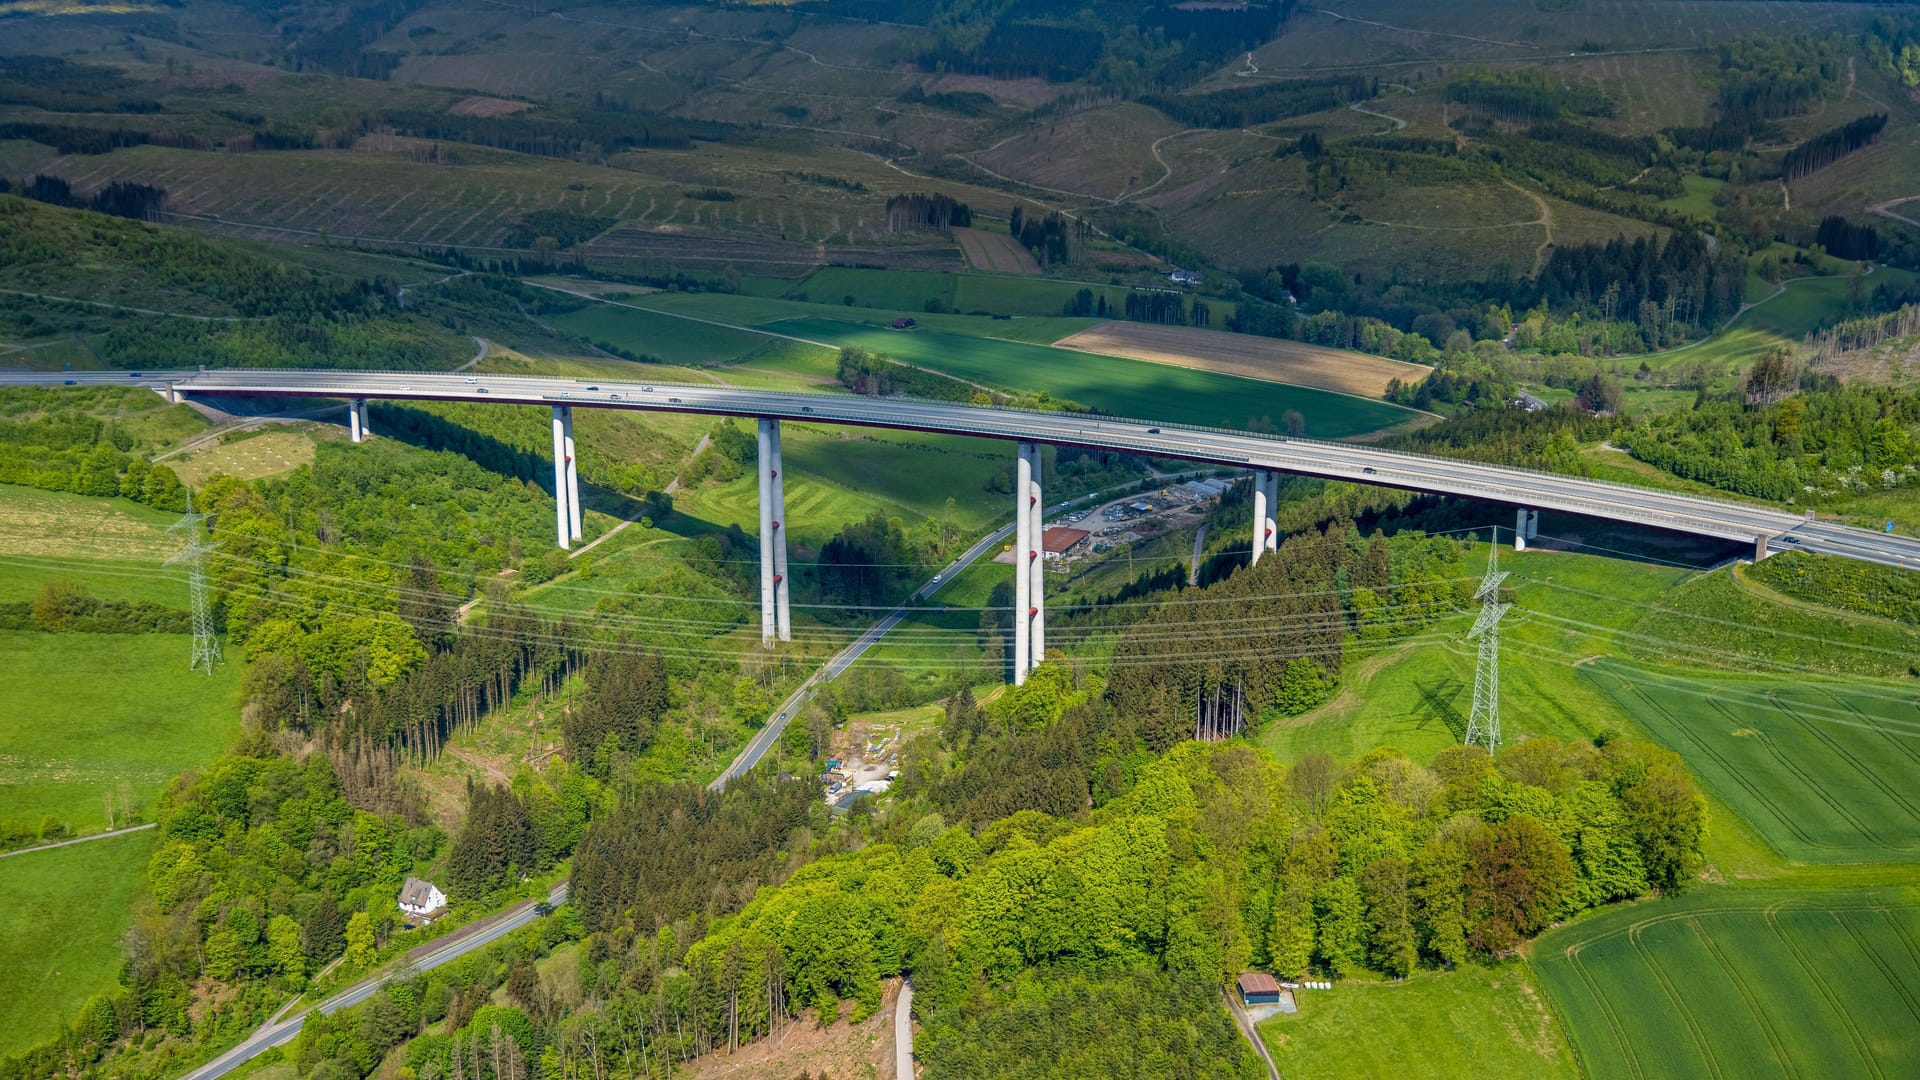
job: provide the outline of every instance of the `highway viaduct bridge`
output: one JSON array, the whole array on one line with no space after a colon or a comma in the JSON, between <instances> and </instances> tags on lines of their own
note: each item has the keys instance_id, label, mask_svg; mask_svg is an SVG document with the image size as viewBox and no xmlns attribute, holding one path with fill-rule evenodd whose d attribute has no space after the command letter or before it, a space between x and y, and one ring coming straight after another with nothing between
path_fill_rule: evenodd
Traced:
<instances>
[{"instance_id":1,"label":"highway viaduct bridge","mask_svg":"<svg viewBox=\"0 0 1920 1080\"><path fill-rule=\"evenodd\" d=\"M0 385L137 385L155 389L175 400L219 397L348 399L353 438L365 437L368 399L470 402L544 406L552 409L558 544L565 548L582 536L573 430L574 408L605 408L752 418L758 423L762 634L767 643L790 636L780 421L789 420L1002 439L1016 443L1015 679L1018 684L1045 653L1045 623L1039 550L1043 511L1038 464L1041 444L1139 453L1249 470L1254 477L1255 559L1278 545L1271 513L1281 472L1478 499L1518 506L1516 544L1522 545L1542 509L1755 545L1756 558L1765 556L1771 543L1782 539L1807 551L1920 569L1920 540L1825 522L1770 508L1502 466L1338 443L1083 413L1029 411L924 401L625 381L494 375L287 370L0 373Z\"/></svg>"}]
</instances>

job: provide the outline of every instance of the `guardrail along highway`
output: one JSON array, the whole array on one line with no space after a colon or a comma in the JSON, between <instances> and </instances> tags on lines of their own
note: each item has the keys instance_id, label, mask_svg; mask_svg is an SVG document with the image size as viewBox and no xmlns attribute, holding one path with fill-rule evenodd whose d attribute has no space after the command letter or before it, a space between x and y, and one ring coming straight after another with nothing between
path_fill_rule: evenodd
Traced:
<instances>
[{"instance_id":1,"label":"guardrail along highway","mask_svg":"<svg viewBox=\"0 0 1920 1080\"><path fill-rule=\"evenodd\" d=\"M899 429L1131 452L1253 470L1269 470L1477 499L1653 527L1729 541L1788 543L1803 550L1899 566L1920 567L1920 540L1826 522L1771 508L1516 468L1343 444L1093 414L1022 411L905 399L780 392L714 386L522 376L298 370L222 370L201 372L0 372L0 385L137 385L197 397L290 397L446 401L675 412Z\"/></svg>"}]
</instances>

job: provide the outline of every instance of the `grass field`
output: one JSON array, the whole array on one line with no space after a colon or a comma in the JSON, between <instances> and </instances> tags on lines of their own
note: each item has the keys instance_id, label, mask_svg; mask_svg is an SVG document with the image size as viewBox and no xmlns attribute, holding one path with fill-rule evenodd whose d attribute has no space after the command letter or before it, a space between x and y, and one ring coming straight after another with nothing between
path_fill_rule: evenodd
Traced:
<instances>
[{"instance_id":1,"label":"grass field","mask_svg":"<svg viewBox=\"0 0 1920 1080\"><path fill-rule=\"evenodd\" d=\"M955 521L963 534L979 532L1001 509L1005 498L986 491L986 480L1009 460L996 444L970 439L889 432L866 434L852 429L783 424L783 452L790 476L785 491L791 541L817 547L847 523L860 520L876 509L903 518L904 527L923 535L926 520L942 516L948 496L955 498ZM674 496L677 510L718 525L737 524L751 533L758 529L758 496L755 478L750 474L724 484L697 486Z\"/></svg>"},{"instance_id":2,"label":"grass field","mask_svg":"<svg viewBox=\"0 0 1920 1080\"><path fill-rule=\"evenodd\" d=\"M294 429L274 428L242 438L227 438L215 445L170 459L168 463L185 484L197 487L213 476L222 474L248 480L280 474L312 462L316 437L339 438L336 427L303 424Z\"/></svg>"},{"instance_id":3,"label":"grass field","mask_svg":"<svg viewBox=\"0 0 1920 1080\"><path fill-rule=\"evenodd\" d=\"M1533 984L1533 976L1524 964L1510 962L1490 967L1470 963L1445 972L1425 970L1398 982L1342 980L1334 991L1298 991L1299 1013L1278 1015L1258 1025L1260 1034L1284 1075L1318 1077L1465 1076L1535 1078L1580 1076L1571 1046Z\"/></svg>"},{"instance_id":4,"label":"grass field","mask_svg":"<svg viewBox=\"0 0 1920 1080\"><path fill-rule=\"evenodd\" d=\"M1735 678L1686 678L1603 660L1581 668L1582 675L1631 714L1660 741L1684 756L1701 781L1743 816L1783 857L1802 862L1906 861L1920 854L1920 793L1911 782L1920 764L1920 693L1863 685Z\"/></svg>"},{"instance_id":5,"label":"grass field","mask_svg":"<svg viewBox=\"0 0 1920 1080\"><path fill-rule=\"evenodd\" d=\"M635 354L653 357L668 364L715 365L734 361L766 345L770 339L763 335L661 315L629 306L594 304L550 319L559 328L585 337L591 341L610 343Z\"/></svg>"},{"instance_id":6,"label":"grass field","mask_svg":"<svg viewBox=\"0 0 1920 1080\"><path fill-rule=\"evenodd\" d=\"M1614 908L1542 935L1529 950L1539 981L1566 1024L1586 1074L1598 1077L1914 1076L1920 1072L1920 903L1911 890L1804 892L1714 889L1683 897Z\"/></svg>"},{"instance_id":7,"label":"grass field","mask_svg":"<svg viewBox=\"0 0 1920 1080\"><path fill-rule=\"evenodd\" d=\"M1164 365L1058 350L1019 342L971 338L929 330L901 333L863 324L817 319L793 319L770 324L770 328L814 340L865 347L900 360L984 384L1050 394L1056 399L1073 401L1119 415L1240 428L1266 423L1276 429L1287 410L1298 410L1306 419L1306 435L1330 439L1362 434L1398 424L1417 415L1399 407L1301 387L1265 383Z\"/></svg>"},{"instance_id":8,"label":"grass field","mask_svg":"<svg viewBox=\"0 0 1920 1080\"><path fill-rule=\"evenodd\" d=\"M122 961L121 938L131 923L135 901L145 890L145 869L155 838L150 830L55 850L22 854L0 860L0 902L8 913L0 922L0 1055L15 1054L56 1035L88 998L115 986Z\"/></svg>"},{"instance_id":9,"label":"grass field","mask_svg":"<svg viewBox=\"0 0 1920 1080\"><path fill-rule=\"evenodd\" d=\"M83 559L134 559L155 567L180 546L166 536L165 529L179 517L122 499L83 496L0 484L0 553Z\"/></svg>"},{"instance_id":10,"label":"grass field","mask_svg":"<svg viewBox=\"0 0 1920 1080\"><path fill-rule=\"evenodd\" d=\"M238 690L243 666L233 658L209 676L187 670L191 639L183 635L50 634L31 631L0 631L0 655L7 656L12 674L0 683L0 818L37 826L45 815L55 816L76 832L96 832L106 827L105 794L124 790L135 811L150 814L154 797L179 771L214 759L238 730Z\"/></svg>"}]
</instances>

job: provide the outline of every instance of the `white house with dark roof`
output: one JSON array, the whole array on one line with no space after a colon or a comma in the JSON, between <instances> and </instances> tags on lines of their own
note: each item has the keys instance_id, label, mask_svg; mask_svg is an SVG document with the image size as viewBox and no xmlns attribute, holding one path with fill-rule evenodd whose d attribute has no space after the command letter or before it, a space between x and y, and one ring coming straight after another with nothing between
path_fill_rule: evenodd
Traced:
<instances>
[{"instance_id":1,"label":"white house with dark roof","mask_svg":"<svg viewBox=\"0 0 1920 1080\"><path fill-rule=\"evenodd\" d=\"M431 919L447 907L447 898L439 888L429 881L410 876L406 880L398 900L398 907L409 916L421 919Z\"/></svg>"}]
</instances>

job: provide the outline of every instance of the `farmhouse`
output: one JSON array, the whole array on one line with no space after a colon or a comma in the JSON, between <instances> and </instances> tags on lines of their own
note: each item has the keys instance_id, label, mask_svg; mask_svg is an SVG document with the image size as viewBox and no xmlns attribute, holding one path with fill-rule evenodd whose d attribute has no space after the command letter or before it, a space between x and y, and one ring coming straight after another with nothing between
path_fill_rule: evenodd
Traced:
<instances>
[{"instance_id":1,"label":"farmhouse","mask_svg":"<svg viewBox=\"0 0 1920 1080\"><path fill-rule=\"evenodd\" d=\"M445 910L447 903L446 895L429 881L410 876L405 881L397 904L401 911L412 918L429 921Z\"/></svg>"},{"instance_id":2,"label":"farmhouse","mask_svg":"<svg viewBox=\"0 0 1920 1080\"><path fill-rule=\"evenodd\" d=\"M1085 553L1091 534L1086 530L1064 527L1053 527L1045 530L1042 536L1042 550L1044 559L1052 561Z\"/></svg>"},{"instance_id":3,"label":"farmhouse","mask_svg":"<svg viewBox=\"0 0 1920 1080\"><path fill-rule=\"evenodd\" d=\"M1200 285L1203 280L1203 275L1198 271L1179 269L1175 269L1167 275L1171 282L1181 285Z\"/></svg>"}]
</instances>

